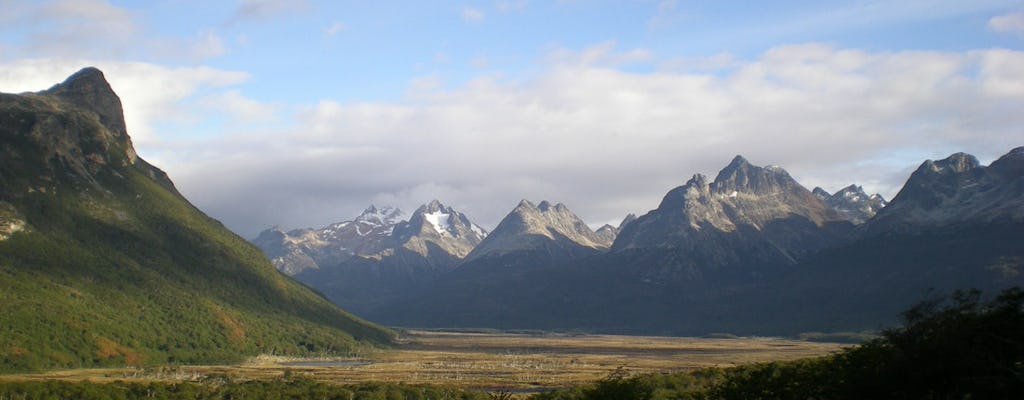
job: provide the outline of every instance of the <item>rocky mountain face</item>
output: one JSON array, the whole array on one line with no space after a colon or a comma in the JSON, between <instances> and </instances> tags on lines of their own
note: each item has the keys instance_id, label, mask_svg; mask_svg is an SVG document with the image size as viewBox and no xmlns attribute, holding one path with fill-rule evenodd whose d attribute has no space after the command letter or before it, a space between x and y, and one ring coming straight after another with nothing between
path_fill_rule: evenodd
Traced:
<instances>
[{"instance_id":1,"label":"rocky mountain face","mask_svg":"<svg viewBox=\"0 0 1024 400\"><path fill-rule=\"evenodd\" d=\"M778 167L761 167L753 165L738 155L710 183L704 175L697 174L685 184L668 192L658 208L628 224L618 236L611 252L622 252L640 249L654 249L671 252L673 261L658 263L666 266L656 273L660 279L693 278L705 271L727 266L795 264L804 256L840 242L852 227L841 215L798 183L784 170Z\"/></svg>"},{"instance_id":2,"label":"rocky mountain face","mask_svg":"<svg viewBox=\"0 0 1024 400\"><path fill-rule=\"evenodd\" d=\"M560 258L524 251L493 251L498 256L475 259L428 285L373 309L369 316L392 325L434 327L489 327L509 329L579 329L603 332L686 335L725 332L740 334L791 334L810 331L860 331L895 323L900 311L923 299L930 289L942 291L976 287L990 293L1012 286L1024 286L1024 191L1024 149L1015 149L986 168L962 153L940 161L927 161L913 174L900 194L874 217L855 227L848 217L797 183L780 167L757 167L738 156L710 182L700 174L667 194L657 209L623 225L610 250ZM508 245L490 247L500 249L544 248L523 240L499 239L505 232L520 232L509 237L538 236L546 229L539 212L524 203L487 239ZM852 200L863 192L854 186L829 196ZM552 235L536 243L553 243Z\"/></svg>"},{"instance_id":3,"label":"rocky mountain face","mask_svg":"<svg viewBox=\"0 0 1024 400\"><path fill-rule=\"evenodd\" d=\"M851 184L833 194L831 194L818 186L811 192L818 198L836 210L841 216L855 224L862 224L878 213L878 212L889 203L879 194L867 195L861 186Z\"/></svg>"},{"instance_id":4,"label":"rocky mountain face","mask_svg":"<svg viewBox=\"0 0 1024 400\"><path fill-rule=\"evenodd\" d=\"M609 224L605 224L595 231L595 235L600 239L599 245L610 248L619 234L626 225L636 220L637 216L634 214L630 213L623 219L617 227Z\"/></svg>"},{"instance_id":5,"label":"rocky mountain face","mask_svg":"<svg viewBox=\"0 0 1024 400\"><path fill-rule=\"evenodd\" d=\"M478 259L501 256L522 251L546 253L554 258L570 258L593 254L606 250L608 246L607 235L603 237L597 234L584 222L564 205L560 203L553 205L545 200L536 205L527 200L522 200L498 225L466 258L467 263Z\"/></svg>"},{"instance_id":6,"label":"rocky mountain face","mask_svg":"<svg viewBox=\"0 0 1024 400\"><path fill-rule=\"evenodd\" d=\"M261 248L277 269L289 275L295 275L305 270L340 264L354 256L370 256L381 252L393 246L392 233L405 216L399 209L388 207L381 208L371 205L353 220L334 223L320 229L297 229L286 232L277 227L270 228L260 233L252 242Z\"/></svg>"},{"instance_id":7,"label":"rocky mountain face","mask_svg":"<svg viewBox=\"0 0 1024 400\"><path fill-rule=\"evenodd\" d=\"M889 205L865 226L865 235L875 235L891 233L907 233L930 229L953 228L967 224L976 225L1024 222L1024 147L1017 147L987 167L981 165L973 155L957 153L938 161L926 160L911 176Z\"/></svg>"},{"instance_id":8,"label":"rocky mountain face","mask_svg":"<svg viewBox=\"0 0 1024 400\"><path fill-rule=\"evenodd\" d=\"M435 200L417 209L409 220L397 223L391 240L393 248L406 250L424 258L429 263L447 269L453 268L489 235L486 230L471 222L467 216ZM389 252L385 251L380 256L387 256Z\"/></svg>"},{"instance_id":9,"label":"rocky mountain face","mask_svg":"<svg viewBox=\"0 0 1024 400\"><path fill-rule=\"evenodd\" d=\"M306 287L278 273L255 248L191 205L176 189L166 174L137 156L127 132L119 99L98 69L87 67L45 92L0 95L0 289L0 372L102 366L238 362L242 357L273 352L301 355L328 350L345 352L360 345L390 342L390 332L349 315Z\"/></svg>"},{"instance_id":10,"label":"rocky mountain face","mask_svg":"<svg viewBox=\"0 0 1024 400\"><path fill-rule=\"evenodd\" d=\"M431 283L440 276L454 269L487 235L487 231L475 224L464 214L434 199L417 209L407 221L396 221L398 213L384 212L389 217L378 220L381 234L375 236L368 234L364 237L379 237L372 251L359 251L340 261L317 259L319 268L301 270L293 276L316 288L338 304L362 315L366 315L379 305L388 302Z\"/></svg>"}]
</instances>

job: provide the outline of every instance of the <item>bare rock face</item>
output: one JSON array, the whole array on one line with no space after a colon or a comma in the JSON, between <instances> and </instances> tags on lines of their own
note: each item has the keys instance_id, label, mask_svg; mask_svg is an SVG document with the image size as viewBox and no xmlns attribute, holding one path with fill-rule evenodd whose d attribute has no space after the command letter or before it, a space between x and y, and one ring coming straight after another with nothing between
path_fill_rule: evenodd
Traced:
<instances>
[{"instance_id":1,"label":"bare rock face","mask_svg":"<svg viewBox=\"0 0 1024 400\"><path fill-rule=\"evenodd\" d=\"M487 235L487 231L470 221L467 216L436 200L417 208L408 221L399 222L395 227L391 246L409 251L426 259L429 263L444 269L452 268L472 251Z\"/></svg>"},{"instance_id":2,"label":"bare rock face","mask_svg":"<svg viewBox=\"0 0 1024 400\"><path fill-rule=\"evenodd\" d=\"M927 160L910 176L903 188L894 198L892 202L867 223L863 231L868 236L889 233L911 233L922 230L960 226L967 224L974 225L1012 223L1024 223L1024 147L1017 147L987 167L981 165L973 155L957 153L939 161Z\"/></svg>"},{"instance_id":3,"label":"bare rock face","mask_svg":"<svg viewBox=\"0 0 1024 400\"><path fill-rule=\"evenodd\" d=\"M596 237L599 239L598 243L605 247L610 247L614 241L617 235L619 230L615 227L609 224L605 224L599 228L594 232Z\"/></svg>"},{"instance_id":4,"label":"bare rock face","mask_svg":"<svg viewBox=\"0 0 1024 400\"><path fill-rule=\"evenodd\" d=\"M817 186L813 191L814 195L837 211L842 216L853 223L859 225L864 223L878 213L878 212L889 203L879 194L867 195L861 186L852 184L832 194Z\"/></svg>"},{"instance_id":5,"label":"bare rock face","mask_svg":"<svg viewBox=\"0 0 1024 400\"><path fill-rule=\"evenodd\" d=\"M290 275L294 275L306 270L339 264L355 256L372 256L390 247L392 231L403 217L402 211L395 208L387 207L381 208L371 205L353 220L335 223L320 229L297 229L286 232L275 226L262 232L252 242L262 249L278 270Z\"/></svg>"},{"instance_id":6,"label":"bare rock face","mask_svg":"<svg viewBox=\"0 0 1024 400\"><path fill-rule=\"evenodd\" d=\"M784 170L778 167L757 167L738 155L711 183L704 175L697 174L685 184L670 191L664 198L659 207L625 226L612 247L612 253L648 249L660 249L672 254L669 260L652 264L662 264L666 268L652 267L655 279L693 278L705 271L727 266L771 264L787 265L796 263L801 257L836 243L842 239L852 226L838 213L798 183Z\"/></svg>"},{"instance_id":7,"label":"bare rock face","mask_svg":"<svg viewBox=\"0 0 1024 400\"><path fill-rule=\"evenodd\" d=\"M545 200L537 205L523 199L512 212L505 217L488 237L484 240L467 256L466 261L503 255L520 251L540 251L548 253L556 258L574 257L598 253L608 248L607 240L598 235L577 216L561 203L553 205Z\"/></svg>"}]
</instances>

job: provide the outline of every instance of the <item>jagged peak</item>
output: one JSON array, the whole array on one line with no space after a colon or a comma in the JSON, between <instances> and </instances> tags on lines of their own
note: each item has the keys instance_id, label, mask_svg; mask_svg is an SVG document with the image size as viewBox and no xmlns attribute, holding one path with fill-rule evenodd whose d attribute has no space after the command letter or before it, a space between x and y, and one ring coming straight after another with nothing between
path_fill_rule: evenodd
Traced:
<instances>
[{"instance_id":1,"label":"jagged peak","mask_svg":"<svg viewBox=\"0 0 1024 400\"><path fill-rule=\"evenodd\" d=\"M704 175L699 173L692 175L691 179L686 182L685 186L697 186L701 187L708 186L708 178Z\"/></svg>"},{"instance_id":2,"label":"jagged peak","mask_svg":"<svg viewBox=\"0 0 1024 400\"><path fill-rule=\"evenodd\" d=\"M364 210L355 220L361 222L374 222L393 223L398 221L404 215L400 209L390 206L384 206L379 208L372 204Z\"/></svg>"},{"instance_id":3,"label":"jagged peak","mask_svg":"<svg viewBox=\"0 0 1024 400\"><path fill-rule=\"evenodd\" d=\"M117 138L128 138L120 99L109 84L101 70L94 67L86 67L71 75L63 82L55 85L42 93L55 96L80 107L95 112L100 118L100 122L114 133Z\"/></svg>"},{"instance_id":4,"label":"jagged peak","mask_svg":"<svg viewBox=\"0 0 1024 400\"><path fill-rule=\"evenodd\" d=\"M965 153L957 152L944 159L935 161L929 159L923 163L919 171L923 170L941 174L960 173L978 168L980 163L975 156Z\"/></svg>"},{"instance_id":5,"label":"jagged peak","mask_svg":"<svg viewBox=\"0 0 1024 400\"><path fill-rule=\"evenodd\" d=\"M419 213L419 214L431 212L450 212L453 210L451 208L446 206L437 199L434 199L428 203L421 206L415 213Z\"/></svg>"},{"instance_id":6,"label":"jagged peak","mask_svg":"<svg viewBox=\"0 0 1024 400\"><path fill-rule=\"evenodd\" d=\"M538 209L544 212L546 212L552 207L551 203L546 200L542 200L537 206Z\"/></svg>"},{"instance_id":7,"label":"jagged peak","mask_svg":"<svg viewBox=\"0 0 1024 400\"><path fill-rule=\"evenodd\" d=\"M533 204L533 203L526 199L522 199L518 204L516 208L517 209L537 209L537 206Z\"/></svg>"},{"instance_id":8,"label":"jagged peak","mask_svg":"<svg viewBox=\"0 0 1024 400\"><path fill-rule=\"evenodd\" d=\"M621 231L625 226L634 221L638 218L636 214L632 213L629 213L620 223L618 226L617 230Z\"/></svg>"},{"instance_id":9,"label":"jagged peak","mask_svg":"<svg viewBox=\"0 0 1024 400\"><path fill-rule=\"evenodd\" d=\"M853 193L866 196L866 194L861 186L854 184L845 187L836 192L836 195L842 194Z\"/></svg>"},{"instance_id":10,"label":"jagged peak","mask_svg":"<svg viewBox=\"0 0 1024 400\"><path fill-rule=\"evenodd\" d=\"M729 194L733 192L756 193L769 193L775 191L779 187L798 185L785 169L777 166L759 167L751 164L741 156L737 156L730 164L719 172L714 181L710 185L712 192Z\"/></svg>"},{"instance_id":11,"label":"jagged peak","mask_svg":"<svg viewBox=\"0 0 1024 400\"><path fill-rule=\"evenodd\" d=\"M812 194L819 197L820 198L828 198L832 196L829 192L820 187L816 187L812 190Z\"/></svg>"},{"instance_id":12,"label":"jagged peak","mask_svg":"<svg viewBox=\"0 0 1024 400\"><path fill-rule=\"evenodd\" d=\"M734 168L746 166L750 166L750 162L741 155L736 155L732 160L728 166L725 168L730 168L730 167Z\"/></svg>"}]
</instances>

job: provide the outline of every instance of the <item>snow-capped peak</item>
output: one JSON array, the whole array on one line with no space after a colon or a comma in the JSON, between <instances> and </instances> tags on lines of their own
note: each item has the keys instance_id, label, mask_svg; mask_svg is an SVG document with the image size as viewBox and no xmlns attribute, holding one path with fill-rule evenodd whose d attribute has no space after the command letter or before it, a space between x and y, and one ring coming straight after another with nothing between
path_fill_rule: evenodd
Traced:
<instances>
[{"instance_id":1,"label":"snow-capped peak","mask_svg":"<svg viewBox=\"0 0 1024 400\"><path fill-rule=\"evenodd\" d=\"M371 205L358 216L354 221L379 226L390 226L395 224L403 219L404 215L401 210L390 206L385 206L378 209L375 205Z\"/></svg>"},{"instance_id":2,"label":"snow-capped peak","mask_svg":"<svg viewBox=\"0 0 1024 400\"><path fill-rule=\"evenodd\" d=\"M451 228L450 220L451 214L440 211L432 212L423 214L425 220L429 222L438 233L443 235Z\"/></svg>"}]
</instances>

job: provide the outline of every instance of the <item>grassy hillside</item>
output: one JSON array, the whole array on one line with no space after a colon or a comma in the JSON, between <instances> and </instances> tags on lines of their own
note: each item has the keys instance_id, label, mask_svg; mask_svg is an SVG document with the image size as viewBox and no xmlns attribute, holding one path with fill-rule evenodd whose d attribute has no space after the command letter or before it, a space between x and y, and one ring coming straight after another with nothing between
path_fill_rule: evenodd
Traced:
<instances>
[{"instance_id":1,"label":"grassy hillside","mask_svg":"<svg viewBox=\"0 0 1024 400\"><path fill-rule=\"evenodd\" d=\"M261 353L290 354L347 354L362 347L388 343L392 333L348 314L304 286L276 272L259 250L186 202L163 173L135 156L126 137L121 141L89 111L49 97L3 95L0 112L0 226L24 225L23 230L12 229L0 243L0 372L116 365L230 362Z\"/></svg>"}]
</instances>

